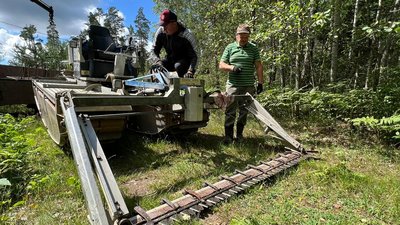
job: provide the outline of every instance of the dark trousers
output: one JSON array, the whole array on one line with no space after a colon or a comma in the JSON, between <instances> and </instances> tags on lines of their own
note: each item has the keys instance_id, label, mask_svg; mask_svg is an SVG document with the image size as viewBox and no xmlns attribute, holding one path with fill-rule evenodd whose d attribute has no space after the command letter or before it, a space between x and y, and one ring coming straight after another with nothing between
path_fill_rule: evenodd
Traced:
<instances>
[{"instance_id":1,"label":"dark trousers","mask_svg":"<svg viewBox=\"0 0 400 225\"><path fill-rule=\"evenodd\" d=\"M179 77L183 77L187 72L189 68L190 64L191 63L187 60L183 59L176 61L174 61L170 59L166 59L162 60L162 62L163 66L169 71L175 71L177 72Z\"/></svg>"},{"instance_id":2,"label":"dark trousers","mask_svg":"<svg viewBox=\"0 0 400 225\"><path fill-rule=\"evenodd\" d=\"M236 124L237 137L241 137L243 132L244 126L246 125L247 121L247 117L248 111L245 107L244 101L238 100L236 100L226 108L225 117L225 128L226 136L230 136L232 139L237 112L239 110L239 114L237 119ZM254 86L241 86L237 87L227 84L226 89L227 94L230 95L243 95L247 93L248 93L254 96L255 90Z\"/></svg>"}]
</instances>

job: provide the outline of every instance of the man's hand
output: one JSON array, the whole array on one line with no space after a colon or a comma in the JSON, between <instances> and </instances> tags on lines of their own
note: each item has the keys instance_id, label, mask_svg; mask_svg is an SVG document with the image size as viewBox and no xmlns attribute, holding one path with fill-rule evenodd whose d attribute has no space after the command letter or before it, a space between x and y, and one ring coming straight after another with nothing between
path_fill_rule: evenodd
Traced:
<instances>
[{"instance_id":1,"label":"man's hand","mask_svg":"<svg viewBox=\"0 0 400 225\"><path fill-rule=\"evenodd\" d=\"M155 70L160 70L158 69L163 68L163 65L161 60L157 60L154 64L151 65L150 70L154 71Z\"/></svg>"},{"instance_id":2,"label":"man's hand","mask_svg":"<svg viewBox=\"0 0 400 225\"><path fill-rule=\"evenodd\" d=\"M155 65L163 66L162 60L158 59L154 64Z\"/></svg>"},{"instance_id":3,"label":"man's hand","mask_svg":"<svg viewBox=\"0 0 400 225\"><path fill-rule=\"evenodd\" d=\"M232 72L237 74L241 72L242 70L239 66L235 66L232 68Z\"/></svg>"},{"instance_id":4,"label":"man's hand","mask_svg":"<svg viewBox=\"0 0 400 225\"><path fill-rule=\"evenodd\" d=\"M258 83L256 92L258 93L256 94L261 94L259 93L263 92L263 84L259 83Z\"/></svg>"},{"instance_id":5,"label":"man's hand","mask_svg":"<svg viewBox=\"0 0 400 225\"><path fill-rule=\"evenodd\" d=\"M189 72L188 70L186 74L184 74L184 78L194 78L194 73L193 72L189 70Z\"/></svg>"}]
</instances>

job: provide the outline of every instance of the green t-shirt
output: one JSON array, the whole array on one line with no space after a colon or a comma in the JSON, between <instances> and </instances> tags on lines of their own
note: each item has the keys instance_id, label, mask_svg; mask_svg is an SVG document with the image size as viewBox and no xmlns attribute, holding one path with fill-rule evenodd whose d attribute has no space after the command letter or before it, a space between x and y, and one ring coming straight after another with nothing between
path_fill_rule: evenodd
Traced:
<instances>
[{"instance_id":1,"label":"green t-shirt","mask_svg":"<svg viewBox=\"0 0 400 225\"><path fill-rule=\"evenodd\" d=\"M243 70L237 74L229 72L228 83L234 86L252 86L255 82L255 78L254 74L255 70L255 62L260 60L260 54L259 50L255 44L249 42L245 46L241 47L237 42L233 42L226 47L220 60L231 65L238 66Z\"/></svg>"}]
</instances>

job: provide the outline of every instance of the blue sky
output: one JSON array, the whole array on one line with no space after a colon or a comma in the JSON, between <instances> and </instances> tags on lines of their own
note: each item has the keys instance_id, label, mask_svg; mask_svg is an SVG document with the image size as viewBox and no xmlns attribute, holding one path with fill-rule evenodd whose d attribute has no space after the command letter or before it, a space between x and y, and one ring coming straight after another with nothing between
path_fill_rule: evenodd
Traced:
<instances>
[{"instance_id":1,"label":"blue sky","mask_svg":"<svg viewBox=\"0 0 400 225\"><path fill-rule=\"evenodd\" d=\"M151 0L103 0L99 6L105 10L112 6L114 6L123 13L126 18L125 19L125 25L129 24L133 24L133 22L137 14L139 7L143 7L146 18L150 20L154 26L158 21L159 16L154 13L153 10L155 3Z\"/></svg>"},{"instance_id":2,"label":"blue sky","mask_svg":"<svg viewBox=\"0 0 400 225\"><path fill-rule=\"evenodd\" d=\"M158 22L159 15L153 11L155 5L152 0L67 0L42 0L47 4L53 7L54 11L54 19L62 41L67 41L71 36L78 35L83 28L84 30L84 24L87 20L87 15L97 7L103 8L104 11L107 11L109 7L114 6L121 12L124 17L124 22L125 26L133 24L139 8L143 7L146 18L150 20L151 24L151 31L154 32L156 23ZM46 32L48 24L48 13L43 9L29 0L3 0L0 9L0 54L3 54L0 64L7 64L12 57L12 50L14 45L21 42L19 35L23 27L31 24L36 26L38 32L36 37L46 40ZM152 32L150 36L152 39Z\"/></svg>"}]
</instances>

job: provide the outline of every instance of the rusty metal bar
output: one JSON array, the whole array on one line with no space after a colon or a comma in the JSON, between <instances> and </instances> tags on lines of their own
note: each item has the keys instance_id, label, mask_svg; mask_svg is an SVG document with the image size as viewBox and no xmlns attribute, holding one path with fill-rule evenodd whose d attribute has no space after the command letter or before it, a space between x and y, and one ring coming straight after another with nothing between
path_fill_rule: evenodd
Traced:
<instances>
[{"instance_id":1,"label":"rusty metal bar","mask_svg":"<svg viewBox=\"0 0 400 225\"><path fill-rule=\"evenodd\" d=\"M236 174L231 176L222 176L220 181L212 184L206 182L204 188L196 191L187 190L184 192L184 196L173 201L164 204L148 211L144 214L146 218L140 215L136 215L128 219L133 225L145 224L150 221L156 224L164 224L176 221L181 217L182 213L191 216L196 216L204 210L211 207L228 198L261 181L263 181L279 173L284 170L297 164L302 160L308 158L307 153L300 153L296 151L291 151L284 154L279 154L273 159L267 162L263 162L257 166L249 165L247 171L241 171L235 170ZM178 206L180 207L171 207L171 205Z\"/></svg>"}]
</instances>

